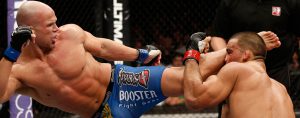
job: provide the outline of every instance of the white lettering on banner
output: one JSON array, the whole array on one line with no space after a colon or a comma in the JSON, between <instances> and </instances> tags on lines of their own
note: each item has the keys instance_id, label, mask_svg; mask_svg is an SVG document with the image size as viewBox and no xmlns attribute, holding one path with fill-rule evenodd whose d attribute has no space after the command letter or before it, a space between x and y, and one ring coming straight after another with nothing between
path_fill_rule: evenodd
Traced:
<instances>
[{"instance_id":1,"label":"white lettering on banner","mask_svg":"<svg viewBox=\"0 0 300 118\"><path fill-rule=\"evenodd\" d=\"M157 98L159 96L157 96L155 91L120 91L119 94L119 100L122 101L137 101L146 99L148 100Z\"/></svg>"},{"instance_id":2,"label":"white lettering on banner","mask_svg":"<svg viewBox=\"0 0 300 118\"><path fill-rule=\"evenodd\" d=\"M20 95L21 94L18 94L15 100L15 107L17 108L18 112L16 118L20 118L24 117L25 114L25 118L33 118L33 113L31 109L32 107L32 102L31 98L24 96ZM23 104L27 102L29 102L28 106L25 108L26 107L21 105L25 105ZM23 97L23 99L26 98L28 98L23 101L21 101L21 97Z\"/></svg>"},{"instance_id":3,"label":"white lettering on banner","mask_svg":"<svg viewBox=\"0 0 300 118\"><path fill-rule=\"evenodd\" d=\"M122 3L118 3L117 0L113 0L113 16L114 20L113 22L114 32L113 30L114 34L114 41L115 41L119 43L123 44L123 41L121 39L123 38L123 34L121 30L123 29L123 5Z\"/></svg>"},{"instance_id":4,"label":"white lettering on banner","mask_svg":"<svg viewBox=\"0 0 300 118\"><path fill-rule=\"evenodd\" d=\"M123 44L122 37L123 39L123 31L122 33L123 25L123 5L122 3L118 3L117 0L113 0L113 29L114 27L113 32L113 37L114 41L118 43ZM123 64L123 61L114 61L114 64Z\"/></svg>"}]
</instances>

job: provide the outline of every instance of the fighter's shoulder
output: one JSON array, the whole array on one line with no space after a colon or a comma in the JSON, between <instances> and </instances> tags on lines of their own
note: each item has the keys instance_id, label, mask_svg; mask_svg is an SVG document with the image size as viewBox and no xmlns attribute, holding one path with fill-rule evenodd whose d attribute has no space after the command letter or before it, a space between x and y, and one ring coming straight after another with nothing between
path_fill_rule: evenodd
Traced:
<instances>
[{"instance_id":1,"label":"fighter's shoulder","mask_svg":"<svg viewBox=\"0 0 300 118\"><path fill-rule=\"evenodd\" d=\"M232 71L236 71L246 69L248 68L246 64L238 62L232 62L225 64L223 67L224 69Z\"/></svg>"},{"instance_id":2,"label":"fighter's shoulder","mask_svg":"<svg viewBox=\"0 0 300 118\"><path fill-rule=\"evenodd\" d=\"M270 79L273 84L277 86L281 89L287 91L286 87L284 85L277 81L271 78L272 79Z\"/></svg>"},{"instance_id":3,"label":"fighter's shoulder","mask_svg":"<svg viewBox=\"0 0 300 118\"><path fill-rule=\"evenodd\" d=\"M251 69L247 64L238 62L232 62L225 64L220 71L222 71L228 74L237 74L235 75L244 74L245 72L249 72L253 71Z\"/></svg>"},{"instance_id":4,"label":"fighter's shoulder","mask_svg":"<svg viewBox=\"0 0 300 118\"><path fill-rule=\"evenodd\" d=\"M219 77L227 78L227 79L235 81L237 79L244 76L248 75L250 72L251 74L251 68L248 68L250 67L246 65L248 64L236 62L231 62L226 64L221 68L221 69L218 74ZM248 74L246 74L247 72Z\"/></svg>"},{"instance_id":5,"label":"fighter's shoulder","mask_svg":"<svg viewBox=\"0 0 300 118\"><path fill-rule=\"evenodd\" d=\"M14 63L12 67L11 74L10 72L10 77L18 79L25 73L22 73L22 71L24 71L26 69L28 72L28 69L25 68L28 67L28 64L26 63L20 63L16 62L18 63Z\"/></svg>"},{"instance_id":6,"label":"fighter's shoulder","mask_svg":"<svg viewBox=\"0 0 300 118\"><path fill-rule=\"evenodd\" d=\"M62 37L63 35L64 39L79 39L77 38L81 39L82 38L78 38L83 36L85 35L85 31L79 26L75 24L67 24L59 27L60 31L61 34L63 34Z\"/></svg>"},{"instance_id":7,"label":"fighter's shoulder","mask_svg":"<svg viewBox=\"0 0 300 118\"><path fill-rule=\"evenodd\" d=\"M239 71L241 71L241 68L239 67L243 66L243 64L238 62L232 62L225 64L221 69L218 74L223 75L234 76L238 75Z\"/></svg>"},{"instance_id":8,"label":"fighter's shoulder","mask_svg":"<svg viewBox=\"0 0 300 118\"><path fill-rule=\"evenodd\" d=\"M32 77L32 74L35 73L39 73L43 71L46 71L47 67L49 67L50 66L46 63L43 63L36 59L33 59L29 61L18 60L16 63L13 64L12 69L10 74L10 78L13 78L17 80L22 81L24 82L28 80L29 77L28 76Z\"/></svg>"},{"instance_id":9,"label":"fighter's shoulder","mask_svg":"<svg viewBox=\"0 0 300 118\"><path fill-rule=\"evenodd\" d=\"M75 24L66 24L64 25L63 25L59 27L61 31L62 29L63 31L66 30L83 30L81 27Z\"/></svg>"}]
</instances>

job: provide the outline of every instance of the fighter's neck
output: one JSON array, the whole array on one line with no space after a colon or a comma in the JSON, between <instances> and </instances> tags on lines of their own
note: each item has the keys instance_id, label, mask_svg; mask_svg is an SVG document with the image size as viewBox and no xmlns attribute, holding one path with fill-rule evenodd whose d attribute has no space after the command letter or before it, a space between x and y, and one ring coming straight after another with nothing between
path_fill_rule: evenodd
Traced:
<instances>
[{"instance_id":1,"label":"fighter's neck","mask_svg":"<svg viewBox=\"0 0 300 118\"><path fill-rule=\"evenodd\" d=\"M48 53L43 53L45 52L41 49L35 44L31 42L28 44L29 45L25 47L22 52L22 55L25 55L21 57L23 57L27 59L34 59L45 60L45 58L47 54Z\"/></svg>"},{"instance_id":2,"label":"fighter's neck","mask_svg":"<svg viewBox=\"0 0 300 118\"><path fill-rule=\"evenodd\" d=\"M256 60L260 59L265 60L265 57L263 56L254 56L252 60Z\"/></svg>"},{"instance_id":3,"label":"fighter's neck","mask_svg":"<svg viewBox=\"0 0 300 118\"><path fill-rule=\"evenodd\" d=\"M265 61L264 63L265 57L261 56L255 56L249 61L254 62L260 66L265 70L266 70Z\"/></svg>"}]
</instances>

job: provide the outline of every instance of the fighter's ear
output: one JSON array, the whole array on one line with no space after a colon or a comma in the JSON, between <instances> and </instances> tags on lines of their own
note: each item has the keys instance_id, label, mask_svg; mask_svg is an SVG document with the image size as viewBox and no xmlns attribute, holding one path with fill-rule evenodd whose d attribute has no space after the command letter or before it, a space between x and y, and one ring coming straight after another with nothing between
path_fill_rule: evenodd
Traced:
<instances>
[{"instance_id":1,"label":"fighter's ear","mask_svg":"<svg viewBox=\"0 0 300 118\"><path fill-rule=\"evenodd\" d=\"M252 55L253 55L251 51L249 50L245 50L242 57L243 57L243 62L246 62L250 60Z\"/></svg>"},{"instance_id":2,"label":"fighter's ear","mask_svg":"<svg viewBox=\"0 0 300 118\"><path fill-rule=\"evenodd\" d=\"M36 36L35 31L34 29L33 31L33 26L29 26L32 32L30 41L33 43L35 43Z\"/></svg>"},{"instance_id":3,"label":"fighter's ear","mask_svg":"<svg viewBox=\"0 0 300 118\"><path fill-rule=\"evenodd\" d=\"M31 33L31 37L30 41L32 41L32 43L35 43L36 39L36 35L33 33L32 35Z\"/></svg>"}]
</instances>

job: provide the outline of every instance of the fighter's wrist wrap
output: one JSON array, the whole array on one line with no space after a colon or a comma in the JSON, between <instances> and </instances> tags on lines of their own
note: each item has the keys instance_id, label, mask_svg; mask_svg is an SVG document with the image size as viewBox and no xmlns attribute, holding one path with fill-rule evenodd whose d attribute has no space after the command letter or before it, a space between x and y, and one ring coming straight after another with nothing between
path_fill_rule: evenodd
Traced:
<instances>
[{"instance_id":1,"label":"fighter's wrist wrap","mask_svg":"<svg viewBox=\"0 0 300 118\"><path fill-rule=\"evenodd\" d=\"M187 50L184 55L183 62L184 65L185 63L185 61L189 59L193 59L197 61L195 62L199 63L200 58L200 54L201 54L199 51L195 50Z\"/></svg>"},{"instance_id":2,"label":"fighter's wrist wrap","mask_svg":"<svg viewBox=\"0 0 300 118\"><path fill-rule=\"evenodd\" d=\"M136 60L138 63L143 63L149 56L149 52L147 50L143 49L138 49L138 54L139 52L138 57Z\"/></svg>"},{"instance_id":3,"label":"fighter's wrist wrap","mask_svg":"<svg viewBox=\"0 0 300 118\"><path fill-rule=\"evenodd\" d=\"M3 54L5 58L12 62L15 62L19 56L20 54L20 52L10 47L8 48L4 51L4 54Z\"/></svg>"}]
</instances>

